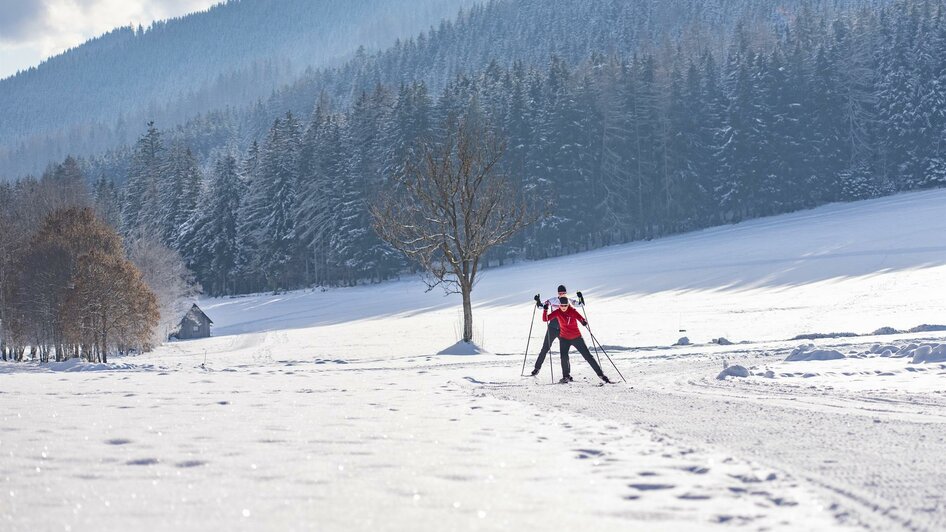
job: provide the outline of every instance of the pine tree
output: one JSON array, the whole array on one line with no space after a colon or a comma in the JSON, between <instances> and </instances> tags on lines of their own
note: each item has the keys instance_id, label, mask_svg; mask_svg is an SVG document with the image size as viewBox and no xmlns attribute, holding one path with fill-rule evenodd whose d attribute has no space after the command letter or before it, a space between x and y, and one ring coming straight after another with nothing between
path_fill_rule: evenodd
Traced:
<instances>
[{"instance_id":1,"label":"pine tree","mask_svg":"<svg viewBox=\"0 0 946 532\"><path fill-rule=\"evenodd\" d=\"M262 286L275 291L289 286L293 259L297 256L294 212L298 174L296 151L298 140L297 122L289 113L286 117L276 120L259 150L249 182L246 200L241 208L240 223L240 271L256 286Z\"/></svg>"},{"instance_id":2,"label":"pine tree","mask_svg":"<svg viewBox=\"0 0 946 532\"><path fill-rule=\"evenodd\" d=\"M239 290L243 292L259 290L261 288L259 268L261 244L258 239L266 206L262 192L263 188L262 177L259 173L260 148L255 140L251 145L243 162L240 171L241 178L244 184L244 191L237 217L236 255L234 273L238 280Z\"/></svg>"},{"instance_id":3,"label":"pine tree","mask_svg":"<svg viewBox=\"0 0 946 532\"><path fill-rule=\"evenodd\" d=\"M915 129L916 122L914 112L914 84L916 80L909 58L909 40L913 32L902 18L897 18L896 27L885 32L880 55L878 91L878 133L881 143L879 157L879 162L882 178L898 191L911 188L914 178L916 158L915 145L918 133Z\"/></svg>"},{"instance_id":4,"label":"pine tree","mask_svg":"<svg viewBox=\"0 0 946 532\"><path fill-rule=\"evenodd\" d=\"M707 197L703 208L706 215L706 222L711 224L722 222L720 191L725 190L724 184L729 177L723 173L721 161L725 151L721 149L728 129L726 127L726 114L729 103L722 84L719 70L712 54L705 52L701 58L700 69L702 79L699 101L703 104L700 108L701 119L697 126L697 140L701 155L696 160L696 172L699 177L702 189L706 190Z\"/></svg>"},{"instance_id":5,"label":"pine tree","mask_svg":"<svg viewBox=\"0 0 946 532\"><path fill-rule=\"evenodd\" d=\"M181 230L185 223L193 217L200 199L202 176L196 159L191 150L181 142L175 142L168 151L167 157L162 174L160 208L160 236L165 244L180 249L178 241Z\"/></svg>"},{"instance_id":6,"label":"pine tree","mask_svg":"<svg viewBox=\"0 0 946 532\"><path fill-rule=\"evenodd\" d=\"M840 199L847 201L854 201L872 198L878 196L878 190L876 186L870 169L866 162L861 162L852 167L841 171L838 177L840 188Z\"/></svg>"},{"instance_id":7,"label":"pine tree","mask_svg":"<svg viewBox=\"0 0 946 532\"><path fill-rule=\"evenodd\" d=\"M759 104L758 75L760 66L754 53L744 43L731 55L728 69L729 103L719 156L720 172L723 177L716 192L726 220L738 221L755 215L760 204L759 197L766 171L764 159L766 147L763 141L764 113Z\"/></svg>"},{"instance_id":8,"label":"pine tree","mask_svg":"<svg viewBox=\"0 0 946 532\"><path fill-rule=\"evenodd\" d=\"M330 113L328 109L319 105L302 141L299 166L300 180L298 201L295 207L295 216L298 241L302 249L306 250L307 282L325 284L333 282L338 274L337 269L339 258L334 252L332 242L337 236L343 191L347 182L351 181L348 165L343 117Z\"/></svg>"},{"instance_id":9,"label":"pine tree","mask_svg":"<svg viewBox=\"0 0 946 532\"><path fill-rule=\"evenodd\" d=\"M707 191L699 175L700 159L707 156L699 138L700 124L704 121L700 90L700 79L696 65L689 63L685 81L677 68L671 73L669 97L662 141L664 181L663 199L665 223L669 224L672 231L691 229L699 226L707 202Z\"/></svg>"},{"instance_id":10,"label":"pine tree","mask_svg":"<svg viewBox=\"0 0 946 532\"><path fill-rule=\"evenodd\" d=\"M150 232L159 233L160 208L159 185L164 159L164 150L161 134L154 125L154 122L149 122L147 132L138 139L134 148L125 194L125 201L122 212L122 229L127 234L138 232Z\"/></svg>"},{"instance_id":11,"label":"pine tree","mask_svg":"<svg viewBox=\"0 0 946 532\"><path fill-rule=\"evenodd\" d=\"M930 24L921 25L916 41L914 56L917 64L918 86L918 98L916 115L921 122L917 125L920 131L916 156L923 158L918 164L919 175L915 177L915 185L919 188L940 187L946 185L946 62L941 55L946 46L945 7L941 5L935 16L925 12L922 21L931 20Z\"/></svg>"},{"instance_id":12,"label":"pine tree","mask_svg":"<svg viewBox=\"0 0 946 532\"><path fill-rule=\"evenodd\" d=\"M107 180L103 174L99 178L94 185L93 194L93 202L96 212L101 220L113 228L118 228L121 223L121 212L120 208L121 204L119 199L118 192L113 181Z\"/></svg>"},{"instance_id":13,"label":"pine tree","mask_svg":"<svg viewBox=\"0 0 946 532\"><path fill-rule=\"evenodd\" d=\"M201 198L201 207L196 209L190 220L184 224L181 240L182 250L190 268L195 271L208 293L212 295L233 294L237 289L235 277L238 251L238 215L244 191L244 184L240 178L238 164L234 156L225 155L215 163L209 187Z\"/></svg>"},{"instance_id":14,"label":"pine tree","mask_svg":"<svg viewBox=\"0 0 946 532\"><path fill-rule=\"evenodd\" d=\"M258 171L263 181L262 185L267 211L262 220L258 240L261 244L260 268L271 290L285 289L292 286L295 281L292 276L293 264L298 257L296 242L295 208L298 173L297 147L299 139L298 124L295 118L289 112L284 119L276 121L261 151Z\"/></svg>"},{"instance_id":15,"label":"pine tree","mask_svg":"<svg viewBox=\"0 0 946 532\"><path fill-rule=\"evenodd\" d=\"M635 79L633 90L628 92L631 99L628 108L632 116L630 176L633 202L630 207L634 215L634 238L650 238L654 236L656 217L656 204L649 199L659 194L661 178L659 139L659 90L656 80L656 66L654 56L637 57L632 65L631 76Z\"/></svg>"},{"instance_id":16,"label":"pine tree","mask_svg":"<svg viewBox=\"0 0 946 532\"><path fill-rule=\"evenodd\" d=\"M782 193L788 186L787 181L792 178L792 169L798 154L796 132L793 127L790 89L785 65L780 52L777 48L767 59L761 53L757 59L757 119L764 128L755 141L760 144L756 148L762 152L758 154L760 180L757 201L759 206L756 212L762 215L769 215L785 211L790 200Z\"/></svg>"},{"instance_id":17,"label":"pine tree","mask_svg":"<svg viewBox=\"0 0 946 532\"><path fill-rule=\"evenodd\" d=\"M387 93L379 86L371 96L364 94L353 107L349 115L344 143L350 152L350 159L345 170L346 178L341 185L338 231L333 238L333 254L342 259L342 268L348 276L348 283L363 279L382 280L396 273L404 264L400 254L379 239L374 231L370 229L370 218L369 207L375 200L385 183L382 167L384 159L384 125L389 116L389 105Z\"/></svg>"},{"instance_id":18,"label":"pine tree","mask_svg":"<svg viewBox=\"0 0 946 532\"><path fill-rule=\"evenodd\" d=\"M420 140L428 138L432 132L432 104L426 84L422 82L418 82L401 86L392 110L392 114L385 137L389 139L389 144L384 171L385 175L392 176L396 175L403 171L404 162L414 156L417 144Z\"/></svg>"}]
</instances>

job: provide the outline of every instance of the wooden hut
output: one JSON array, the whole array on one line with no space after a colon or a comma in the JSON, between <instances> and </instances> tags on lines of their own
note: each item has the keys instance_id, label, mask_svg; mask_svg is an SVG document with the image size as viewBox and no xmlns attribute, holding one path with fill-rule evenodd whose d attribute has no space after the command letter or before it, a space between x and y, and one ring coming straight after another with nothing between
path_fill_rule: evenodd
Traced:
<instances>
[{"instance_id":1,"label":"wooden hut","mask_svg":"<svg viewBox=\"0 0 946 532\"><path fill-rule=\"evenodd\" d=\"M179 339L183 340L201 338L206 338L211 336L211 330L212 320L199 308L197 304L194 304L181 321L177 332L175 336Z\"/></svg>"}]
</instances>

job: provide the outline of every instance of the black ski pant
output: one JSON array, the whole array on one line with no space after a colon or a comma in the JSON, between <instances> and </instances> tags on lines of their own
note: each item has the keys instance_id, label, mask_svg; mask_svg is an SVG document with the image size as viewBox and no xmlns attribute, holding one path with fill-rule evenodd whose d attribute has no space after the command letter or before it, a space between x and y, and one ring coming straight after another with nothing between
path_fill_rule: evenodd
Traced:
<instances>
[{"instance_id":1,"label":"black ski pant","mask_svg":"<svg viewBox=\"0 0 946 532\"><path fill-rule=\"evenodd\" d=\"M571 346L574 346L588 363L599 377L603 376L602 370L597 362L590 352L583 338L579 337L574 339L570 339L559 338L561 350L562 371L564 377L570 377L570 363L568 353Z\"/></svg>"},{"instance_id":2,"label":"black ski pant","mask_svg":"<svg viewBox=\"0 0 946 532\"><path fill-rule=\"evenodd\" d=\"M552 343L559 336L560 328L557 318L548 322L547 333L546 332L544 343L536 361L534 370L536 374L541 368L549 351L550 351Z\"/></svg>"}]
</instances>

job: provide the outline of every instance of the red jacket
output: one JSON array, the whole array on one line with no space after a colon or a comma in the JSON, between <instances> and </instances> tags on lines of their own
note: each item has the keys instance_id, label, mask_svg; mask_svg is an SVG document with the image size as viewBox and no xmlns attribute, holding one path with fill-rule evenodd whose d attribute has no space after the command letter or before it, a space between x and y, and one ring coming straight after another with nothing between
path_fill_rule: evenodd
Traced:
<instances>
[{"instance_id":1,"label":"red jacket","mask_svg":"<svg viewBox=\"0 0 946 532\"><path fill-rule=\"evenodd\" d=\"M584 325L588 324L582 316L574 307L569 306L568 310L563 312L561 308L555 310L550 313L546 310L543 310L543 321L547 322L553 319L558 319L560 327L560 338L570 340L580 338L581 334L578 327L578 323Z\"/></svg>"}]
</instances>

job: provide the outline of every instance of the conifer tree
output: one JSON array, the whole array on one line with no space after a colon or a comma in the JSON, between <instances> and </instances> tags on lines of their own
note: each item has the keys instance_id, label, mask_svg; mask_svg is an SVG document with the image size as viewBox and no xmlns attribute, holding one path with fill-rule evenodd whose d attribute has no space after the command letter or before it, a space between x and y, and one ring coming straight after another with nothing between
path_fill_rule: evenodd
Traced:
<instances>
[{"instance_id":1,"label":"conifer tree","mask_svg":"<svg viewBox=\"0 0 946 532\"><path fill-rule=\"evenodd\" d=\"M135 143L126 187L125 200L122 212L122 228L125 233L131 233L136 231L159 232L160 208L159 186L161 179L161 173L164 163L164 148L161 134L152 122L148 122L148 131Z\"/></svg>"}]
</instances>

